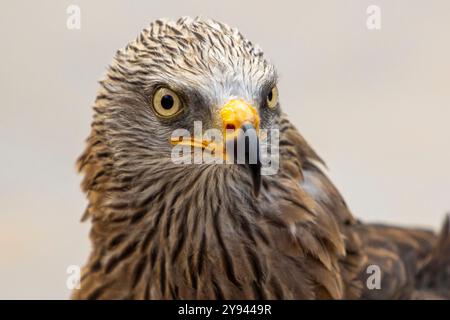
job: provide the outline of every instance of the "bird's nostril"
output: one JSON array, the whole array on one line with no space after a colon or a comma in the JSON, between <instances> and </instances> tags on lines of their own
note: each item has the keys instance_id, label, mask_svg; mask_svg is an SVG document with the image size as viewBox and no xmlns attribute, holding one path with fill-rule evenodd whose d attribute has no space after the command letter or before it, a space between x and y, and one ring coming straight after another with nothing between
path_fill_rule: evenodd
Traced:
<instances>
[{"instance_id":1,"label":"bird's nostril","mask_svg":"<svg viewBox=\"0 0 450 320\"><path fill-rule=\"evenodd\" d=\"M227 124L226 126L226 130L235 130L235 126L232 124Z\"/></svg>"}]
</instances>

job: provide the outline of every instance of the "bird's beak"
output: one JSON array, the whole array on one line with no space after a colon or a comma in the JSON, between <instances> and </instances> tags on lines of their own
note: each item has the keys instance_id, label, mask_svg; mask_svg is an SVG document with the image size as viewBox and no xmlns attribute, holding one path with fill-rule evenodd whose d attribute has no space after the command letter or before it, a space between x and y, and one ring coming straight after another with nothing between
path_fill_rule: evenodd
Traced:
<instances>
[{"instance_id":1,"label":"bird's beak","mask_svg":"<svg viewBox=\"0 0 450 320\"><path fill-rule=\"evenodd\" d=\"M214 155L227 161L227 163L235 163L245 165L250 169L253 185L254 196L258 196L261 184L261 170L260 153L258 133L260 120L256 109L251 105L243 100L234 99L227 102L220 110L220 116L223 127L223 141L219 144L213 141L194 138L180 140L178 137L171 139L171 143L175 145L186 145L195 148L212 151Z\"/></svg>"},{"instance_id":2,"label":"bird's beak","mask_svg":"<svg viewBox=\"0 0 450 320\"><path fill-rule=\"evenodd\" d=\"M234 163L242 164L246 166L250 169L253 185L254 196L258 196L261 184L261 169L259 141L258 135L259 129L259 117L257 111L254 107L243 100L233 99L226 103L220 110L220 115L222 119L226 150L228 158L232 158ZM243 142L243 151L240 147L239 142Z\"/></svg>"}]
</instances>

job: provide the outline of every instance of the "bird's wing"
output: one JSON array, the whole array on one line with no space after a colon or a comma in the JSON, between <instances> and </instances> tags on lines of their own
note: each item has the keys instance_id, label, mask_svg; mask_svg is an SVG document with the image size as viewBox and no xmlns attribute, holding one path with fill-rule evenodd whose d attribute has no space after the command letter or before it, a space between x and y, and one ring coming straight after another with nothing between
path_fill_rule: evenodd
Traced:
<instances>
[{"instance_id":1,"label":"bird's wing","mask_svg":"<svg viewBox=\"0 0 450 320\"><path fill-rule=\"evenodd\" d=\"M436 239L436 237L432 232L424 230L403 228L385 225L373 224L364 224L360 223L354 227L356 232L362 241L364 246L364 251L367 256L367 263L360 277L364 285L361 299L406 299L413 298L417 293L416 277L429 257ZM380 269L380 282L378 287L371 286L368 282L375 271L368 266L374 266Z\"/></svg>"},{"instance_id":2,"label":"bird's wing","mask_svg":"<svg viewBox=\"0 0 450 320\"><path fill-rule=\"evenodd\" d=\"M434 245L430 255L428 257L426 262L419 272L416 278L417 283L416 287L423 295L418 297L423 297L440 298L450 299L450 214L448 214L445 220L438 238Z\"/></svg>"},{"instance_id":3,"label":"bird's wing","mask_svg":"<svg viewBox=\"0 0 450 320\"><path fill-rule=\"evenodd\" d=\"M345 242L346 255L340 258L341 276L343 280L345 290L344 297L351 299L355 298L378 299L423 298L450 297L450 229L448 217L438 241L436 235L431 231L373 224L364 224L353 217L342 196L321 168L325 164L321 159L284 115L279 122L280 130L280 156L282 169L294 172L296 167L300 166L301 172L298 178L301 187L320 207L329 218L337 221ZM370 286L367 282L372 274L370 266L378 266L381 272L381 288Z\"/></svg>"},{"instance_id":4,"label":"bird's wing","mask_svg":"<svg viewBox=\"0 0 450 320\"><path fill-rule=\"evenodd\" d=\"M315 202L316 206L325 220L336 221L344 243L344 254L339 257L339 270L343 283L343 298L352 299L359 297L362 289L361 282L358 277L366 261L366 256L363 250L361 240L353 228L357 223L339 192L333 184L320 168L324 163L312 148L308 144L298 131L293 124L292 125L284 114L280 120L279 124L280 132L280 164L281 170L290 172L295 178L295 173L300 167L300 174L298 174L298 184Z\"/></svg>"}]
</instances>

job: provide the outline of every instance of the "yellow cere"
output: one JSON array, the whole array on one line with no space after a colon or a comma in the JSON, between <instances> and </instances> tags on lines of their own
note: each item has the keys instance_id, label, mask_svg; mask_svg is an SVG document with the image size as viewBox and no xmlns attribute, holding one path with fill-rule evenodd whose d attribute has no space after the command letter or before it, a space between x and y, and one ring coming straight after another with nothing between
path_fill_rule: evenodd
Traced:
<instances>
[{"instance_id":1,"label":"yellow cere","mask_svg":"<svg viewBox=\"0 0 450 320\"><path fill-rule=\"evenodd\" d=\"M255 128L258 133L259 129L259 117L256 109L251 105L243 100L239 99L233 99L223 106L220 112L221 117L223 122L223 127L224 131L227 129L233 129L237 130L242 127L246 123L251 123Z\"/></svg>"}]
</instances>

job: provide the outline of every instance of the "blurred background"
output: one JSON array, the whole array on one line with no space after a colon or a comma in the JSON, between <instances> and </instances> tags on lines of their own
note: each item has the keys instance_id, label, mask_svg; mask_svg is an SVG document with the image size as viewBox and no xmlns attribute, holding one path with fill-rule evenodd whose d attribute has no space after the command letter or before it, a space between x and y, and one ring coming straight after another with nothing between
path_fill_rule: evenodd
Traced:
<instances>
[{"instance_id":1,"label":"blurred background","mask_svg":"<svg viewBox=\"0 0 450 320\"><path fill-rule=\"evenodd\" d=\"M450 211L450 1L381 0L281 1L155 1L20 1L1 2L0 16L0 298L67 299L70 293L66 286L68 265L83 265L89 252L88 224L78 222L87 202L79 187L81 177L76 174L74 163L84 146L84 140L88 135L97 85L116 50L124 46L154 19L162 17L177 18L184 15L210 17L238 27L245 36L262 47L271 61L277 66L280 76L279 90L282 107L329 166L329 174L345 197L354 214L366 221L382 221L403 225L438 228L446 212ZM81 9L81 29L72 31L66 27L67 7L75 4ZM381 8L381 30L368 30L366 8L373 4Z\"/></svg>"}]
</instances>

